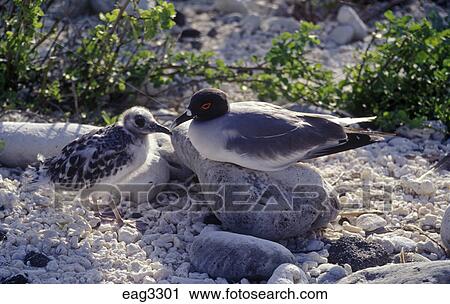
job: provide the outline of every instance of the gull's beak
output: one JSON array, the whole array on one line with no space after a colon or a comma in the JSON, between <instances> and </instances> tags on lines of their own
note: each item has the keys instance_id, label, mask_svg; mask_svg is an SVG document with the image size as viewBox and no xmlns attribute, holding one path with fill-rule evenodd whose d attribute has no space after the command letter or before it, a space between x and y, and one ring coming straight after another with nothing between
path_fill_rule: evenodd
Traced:
<instances>
[{"instance_id":1,"label":"gull's beak","mask_svg":"<svg viewBox=\"0 0 450 304\"><path fill-rule=\"evenodd\" d=\"M176 118L172 124L171 123L170 129L172 130L177 126L185 122L194 118L191 111L188 108L183 114Z\"/></svg>"},{"instance_id":2,"label":"gull's beak","mask_svg":"<svg viewBox=\"0 0 450 304\"><path fill-rule=\"evenodd\" d=\"M172 134L171 130L164 126L157 123L153 123L149 128L149 131L152 133L164 133L169 135L173 135Z\"/></svg>"}]
</instances>

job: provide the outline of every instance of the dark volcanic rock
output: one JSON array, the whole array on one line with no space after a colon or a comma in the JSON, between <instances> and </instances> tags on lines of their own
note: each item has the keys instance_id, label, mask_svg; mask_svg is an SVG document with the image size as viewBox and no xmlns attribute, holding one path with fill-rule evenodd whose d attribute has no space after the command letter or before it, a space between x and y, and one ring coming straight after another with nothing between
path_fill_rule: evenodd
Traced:
<instances>
[{"instance_id":1,"label":"dark volcanic rock","mask_svg":"<svg viewBox=\"0 0 450 304\"><path fill-rule=\"evenodd\" d=\"M0 242L6 239L7 238L6 236L7 232L3 230L0 230Z\"/></svg>"},{"instance_id":2,"label":"dark volcanic rock","mask_svg":"<svg viewBox=\"0 0 450 304\"><path fill-rule=\"evenodd\" d=\"M21 274L17 275L16 275L1 281L0 280L0 284L25 284L29 283L28 278L25 276Z\"/></svg>"},{"instance_id":3,"label":"dark volcanic rock","mask_svg":"<svg viewBox=\"0 0 450 304\"><path fill-rule=\"evenodd\" d=\"M47 256L43 255L43 254L32 251L28 253L27 253L24 259L24 263L27 264L29 263L30 266L35 267L46 267L48 263L50 260Z\"/></svg>"},{"instance_id":4,"label":"dark volcanic rock","mask_svg":"<svg viewBox=\"0 0 450 304\"><path fill-rule=\"evenodd\" d=\"M174 19L174 21L178 26L182 27L186 25L186 16L181 12L177 10L176 11L176 15Z\"/></svg>"},{"instance_id":5,"label":"dark volcanic rock","mask_svg":"<svg viewBox=\"0 0 450 304\"><path fill-rule=\"evenodd\" d=\"M200 50L202 48L203 44L199 41L191 41L191 46L193 49Z\"/></svg>"},{"instance_id":6,"label":"dark volcanic rock","mask_svg":"<svg viewBox=\"0 0 450 304\"><path fill-rule=\"evenodd\" d=\"M221 231L204 232L195 238L190 251L190 259L195 269L200 272L206 272L212 277L220 277L235 281L245 278L253 280L265 280L269 279L275 269L280 265L286 263L295 264L295 258L289 250L280 244L270 241L250 236Z\"/></svg>"},{"instance_id":7,"label":"dark volcanic rock","mask_svg":"<svg viewBox=\"0 0 450 304\"><path fill-rule=\"evenodd\" d=\"M142 217L143 216L142 214L138 212L133 212L135 213L132 213L130 217L136 219L138 219Z\"/></svg>"},{"instance_id":8,"label":"dark volcanic rock","mask_svg":"<svg viewBox=\"0 0 450 304\"><path fill-rule=\"evenodd\" d=\"M390 262L388 252L380 245L376 243L366 241L364 238L344 236L338 240L330 242L331 246L328 250L329 254L328 259L329 263L338 264L350 264L354 272L363 269L371 267L384 265Z\"/></svg>"},{"instance_id":9,"label":"dark volcanic rock","mask_svg":"<svg viewBox=\"0 0 450 304\"><path fill-rule=\"evenodd\" d=\"M208 37L212 37L212 38L217 36L218 33L217 30L218 29L212 28L208 31L207 35Z\"/></svg>"},{"instance_id":10,"label":"dark volcanic rock","mask_svg":"<svg viewBox=\"0 0 450 304\"><path fill-rule=\"evenodd\" d=\"M422 262L416 263L394 264L365 269L354 273L338 281L338 283L348 283L352 284L359 283L369 283L392 284L421 284L425 283L450 284L450 261L445 261Z\"/></svg>"},{"instance_id":11,"label":"dark volcanic rock","mask_svg":"<svg viewBox=\"0 0 450 304\"><path fill-rule=\"evenodd\" d=\"M197 30L192 28L188 28L188 29L183 30L180 35L180 40L182 40L188 38L199 38L201 36L201 32Z\"/></svg>"}]
</instances>

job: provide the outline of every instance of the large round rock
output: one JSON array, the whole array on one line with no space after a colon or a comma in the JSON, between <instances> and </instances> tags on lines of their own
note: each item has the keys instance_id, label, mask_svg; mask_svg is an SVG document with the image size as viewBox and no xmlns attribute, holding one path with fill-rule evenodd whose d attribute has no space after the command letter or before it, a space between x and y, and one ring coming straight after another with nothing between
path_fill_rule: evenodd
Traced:
<instances>
[{"instance_id":1,"label":"large round rock","mask_svg":"<svg viewBox=\"0 0 450 304\"><path fill-rule=\"evenodd\" d=\"M420 284L427 283L450 284L450 261L434 261L432 262L426 262L412 263L387 265L380 267L375 267L362 270L354 273L340 280L338 283L349 283L353 284L358 283L369 283L392 284Z\"/></svg>"},{"instance_id":2,"label":"large round rock","mask_svg":"<svg viewBox=\"0 0 450 304\"><path fill-rule=\"evenodd\" d=\"M207 159L200 155L191 143L187 135L189 123L185 123L173 130L172 143L178 157L184 164L197 174L203 190L205 200L222 223L225 229L235 232L275 240L301 236L317 228L325 226L336 217L338 210L338 200L331 188L321 177L317 170L305 164L296 164L284 170L272 172L255 171L232 164L213 161Z\"/></svg>"},{"instance_id":3,"label":"large round rock","mask_svg":"<svg viewBox=\"0 0 450 304\"><path fill-rule=\"evenodd\" d=\"M34 123L12 122L0 122L0 140L4 143L4 147L0 152L0 163L9 167L15 167L17 166L24 167L37 161L37 155L40 154L46 157L50 157L59 153L63 147L78 137L91 131L98 129L98 127L88 125L84 125L72 123Z\"/></svg>"},{"instance_id":4,"label":"large round rock","mask_svg":"<svg viewBox=\"0 0 450 304\"><path fill-rule=\"evenodd\" d=\"M197 271L208 273L212 278L221 277L230 280L237 281L243 278L254 280L267 280L278 266L285 263L293 264L295 261L293 254L286 248L278 243L249 236L221 231L212 231L203 233L196 237L191 247L190 256L191 261Z\"/></svg>"},{"instance_id":5,"label":"large round rock","mask_svg":"<svg viewBox=\"0 0 450 304\"><path fill-rule=\"evenodd\" d=\"M445 247L450 254L450 205L446 210L444 215L442 219L442 222L440 232L442 242Z\"/></svg>"}]
</instances>

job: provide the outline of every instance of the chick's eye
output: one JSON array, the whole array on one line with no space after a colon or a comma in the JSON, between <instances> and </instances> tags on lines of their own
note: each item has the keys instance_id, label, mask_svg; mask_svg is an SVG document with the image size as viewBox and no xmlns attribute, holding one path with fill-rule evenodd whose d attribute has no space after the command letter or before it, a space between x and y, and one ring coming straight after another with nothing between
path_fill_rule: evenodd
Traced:
<instances>
[{"instance_id":1,"label":"chick's eye","mask_svg":"<svg viewBox=\"0 0 450 304\"><path fill-rule=\"evenodd\" d=\"M141 128L145 126L145 118L143 116L139 115L138 114L135 118L135 123L137 127Z\"/></svg>"},{"instance_id":2,"label":"chick's eye","mask_svg":"<svg viewBox=\"0 0 450 304\"><path fill-rule=\"evenodd\" d=\"M209 102L202 104L201 107L203 110L208 110L210 109L212 104L211 102Z\"/></svg>"}]
</instances>

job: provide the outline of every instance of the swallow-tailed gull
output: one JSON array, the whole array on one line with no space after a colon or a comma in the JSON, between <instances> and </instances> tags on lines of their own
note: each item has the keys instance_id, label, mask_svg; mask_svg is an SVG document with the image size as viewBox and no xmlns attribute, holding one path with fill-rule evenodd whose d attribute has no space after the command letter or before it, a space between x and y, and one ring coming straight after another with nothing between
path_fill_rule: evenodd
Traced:
<instances>
[{"instance_id":1,"label":"swallow-tailed gull","mask_svg":"<svg viewBox=\"0 0 450 304\"><path fill-rule=\"evenodd\" d=\"M294 112L276 105L262 102L238 102L229 104L225 93L217 89L203 89L194 94L186 111L173 122L172 128L186 121L193 119L188 131L188 136L195 148L205 157L211 160L236 164L243 167L263 171L276 171L284 169L300 161L311 159L360 147L382 140L384 135L380 133L346 127L351 124L373 120L376 117L354 118L340 118L328 115Z\"/></svg>"},{"instance_id":2,"label":"swallow-tailed gull","mask_svg":"<svg viewBox=\"0 0 450 304\"><path fill-rule=\"evenodd\" d=\"M151 133L162 133L171 134L169 129L157 123L150 111L142 107L133 107L123 113L117 123L86 134L76 139L64 147L60 154L43 160L38 170L28 172L29 185L40 185L44 183L53 184L61 189L72 190L78 190L92 187L97 184L116 184L124 181L146 161L149 147L149 139L147 135ZM114 204L110 205L119 224L123 224L121 217Z\"/></svg>"}]
</instances>

